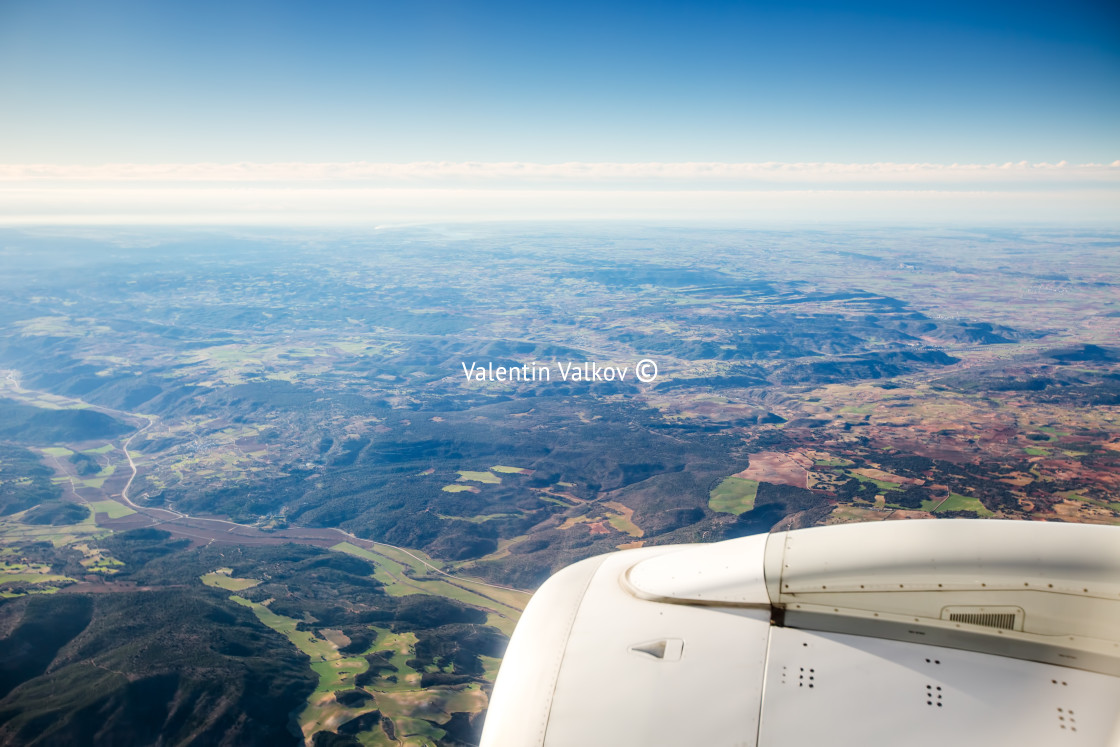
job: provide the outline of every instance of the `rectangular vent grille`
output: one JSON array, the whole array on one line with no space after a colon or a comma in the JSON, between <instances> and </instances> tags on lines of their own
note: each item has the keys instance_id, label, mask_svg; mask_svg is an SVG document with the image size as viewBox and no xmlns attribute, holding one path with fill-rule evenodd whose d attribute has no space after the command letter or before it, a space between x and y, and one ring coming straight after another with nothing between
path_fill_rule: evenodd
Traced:
<instances>
[{"instance_id":1,"label":"rectangular vent grille","mask_svg":"<svg viewBox=\"0 0 1120 747\"><path fill-rule=\"evenodd\" d=\"M1014 629L1016 615L1013 613L950 613L949 618L951 621L1002 629Z\"/></svg>"}]
</instances>

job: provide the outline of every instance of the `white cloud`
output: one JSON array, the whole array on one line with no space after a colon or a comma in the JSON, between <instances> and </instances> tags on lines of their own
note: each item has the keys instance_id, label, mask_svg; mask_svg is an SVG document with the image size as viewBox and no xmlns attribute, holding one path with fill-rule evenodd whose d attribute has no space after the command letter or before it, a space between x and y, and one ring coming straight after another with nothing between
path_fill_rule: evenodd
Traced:
<instances>
[{"instance_id":1,"label":"white cloud","mask_svg":"<svg viewBox=\"0 0 1120 747\"><path fill-rule=\"evenodd\" d=\"M419 162L402 164L359 162L322 163L142 164L66 165L0 164L0 182L28 184L75 182L225 183L230 182L292 185L357 183L370 186L447 186L494 187L589 186L680 189L699 188L805 187L820 186L839 188L876 185L916 188L947 186L982 188L993 186L1036 187L1068 185L1120 187L1120 160L1107 164L1032 163L1024 162L996 164L869 163L723 163L719 162L645 163L576 162L549 164L514 162Z\"/></svg>"},{"instance_id":2,"label":"white cloud","mask_svg":"<svg viewBox=\"0 0 1120 747\"><path fill-rule=\"evenodd\" d=\"M237 185L152 188L136 185L90 188L80 186L17 188L0 186L0 225L266 225L375 226L384 224L524 220L566 221L616 220L734 225L797 225L857 222L884 225L1015 225L1064 224L1118 227L1115 190L1087 189L998 191L825 189L741 190L515 189L383 188L351 187L290 188Z\"/></svg>"},{"instance_id":3,"label":"white cloud","mask_svg":"<svg viewBox=\"0 0 1120 747\"><path fill-rule=\"evenodd\" d=\"M1105 225L1120 224L1120 161L1104 164L1035 163L1023 162L996 164L860 163L572 163L546 164L511 162L326 163L144 164L68 165L0 164L0 224L184 224L373 225L382 223L490 220L586 220L699 221L732 224L837 222L1018 224L1048 222Z\"/></svg>"}]
</instances>

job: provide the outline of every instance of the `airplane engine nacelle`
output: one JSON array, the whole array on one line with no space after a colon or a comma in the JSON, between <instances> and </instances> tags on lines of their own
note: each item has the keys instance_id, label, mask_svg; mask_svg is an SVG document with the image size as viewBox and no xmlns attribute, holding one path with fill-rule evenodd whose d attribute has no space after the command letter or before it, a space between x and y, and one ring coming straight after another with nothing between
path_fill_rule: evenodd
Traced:
<instances>
[{"instance_id":1,"label":"airplane engine nacelle","mask_svg":"<svg viewBox=\"0 0 1120 747\"><path fill-rule=\"evenodd\" d=\"M943 520L841 525L758 535L713 544L651 547L589 558L557 573L535 593L513 635L497 679L483 734L482 747L621 745L937 745L1120 745L1120 527L1009 521Z\"/></svg>"}]
</instances>

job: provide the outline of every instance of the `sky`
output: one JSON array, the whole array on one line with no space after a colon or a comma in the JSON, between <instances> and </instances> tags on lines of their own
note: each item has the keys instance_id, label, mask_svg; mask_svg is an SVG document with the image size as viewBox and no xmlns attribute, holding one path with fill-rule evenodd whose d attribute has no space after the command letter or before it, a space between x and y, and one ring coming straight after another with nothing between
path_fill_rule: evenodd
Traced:
<instances>
[{"instance_id":1,"label":"sky","mask_svg":"<svg viewBox=\"0 0 1120 747\"><path fill-rule=\"evenodd\" d=\"M469 0L389 0L286 2L0 0L0 222L219 222L296 220L333 222L522 217L674 217L721 221L760 215L916 220L1040 219L1108 223L1120 214L1120 9L1116 2L778 2L473 2Z\"/></svg>"}]
</instances>

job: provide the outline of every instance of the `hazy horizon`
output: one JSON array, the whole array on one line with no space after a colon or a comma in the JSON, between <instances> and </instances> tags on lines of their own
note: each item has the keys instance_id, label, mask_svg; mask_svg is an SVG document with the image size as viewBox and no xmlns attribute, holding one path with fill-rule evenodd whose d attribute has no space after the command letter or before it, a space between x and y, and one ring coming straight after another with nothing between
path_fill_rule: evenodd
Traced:
<instances>
[{"instance_id":1,"label":"hazy horizon","mask_svg":"<svg viewBox=\"0 0 1120 747\"><path fill-rule=\"evenodd\" d=\"M712 2L697 5L456 3L441 0L404 4L193 3L183 7L121 0L93 5L60 1L0 4L0 94L7 105L0 132L0 224L341 225L492 220L661 220L758 225L760 221L1018 225L1039 223L1116 225L1120 191L1120 32L1116 8L1098 3L898 4L806 2L781 5Z\"/></svg>"}]
</instances>

